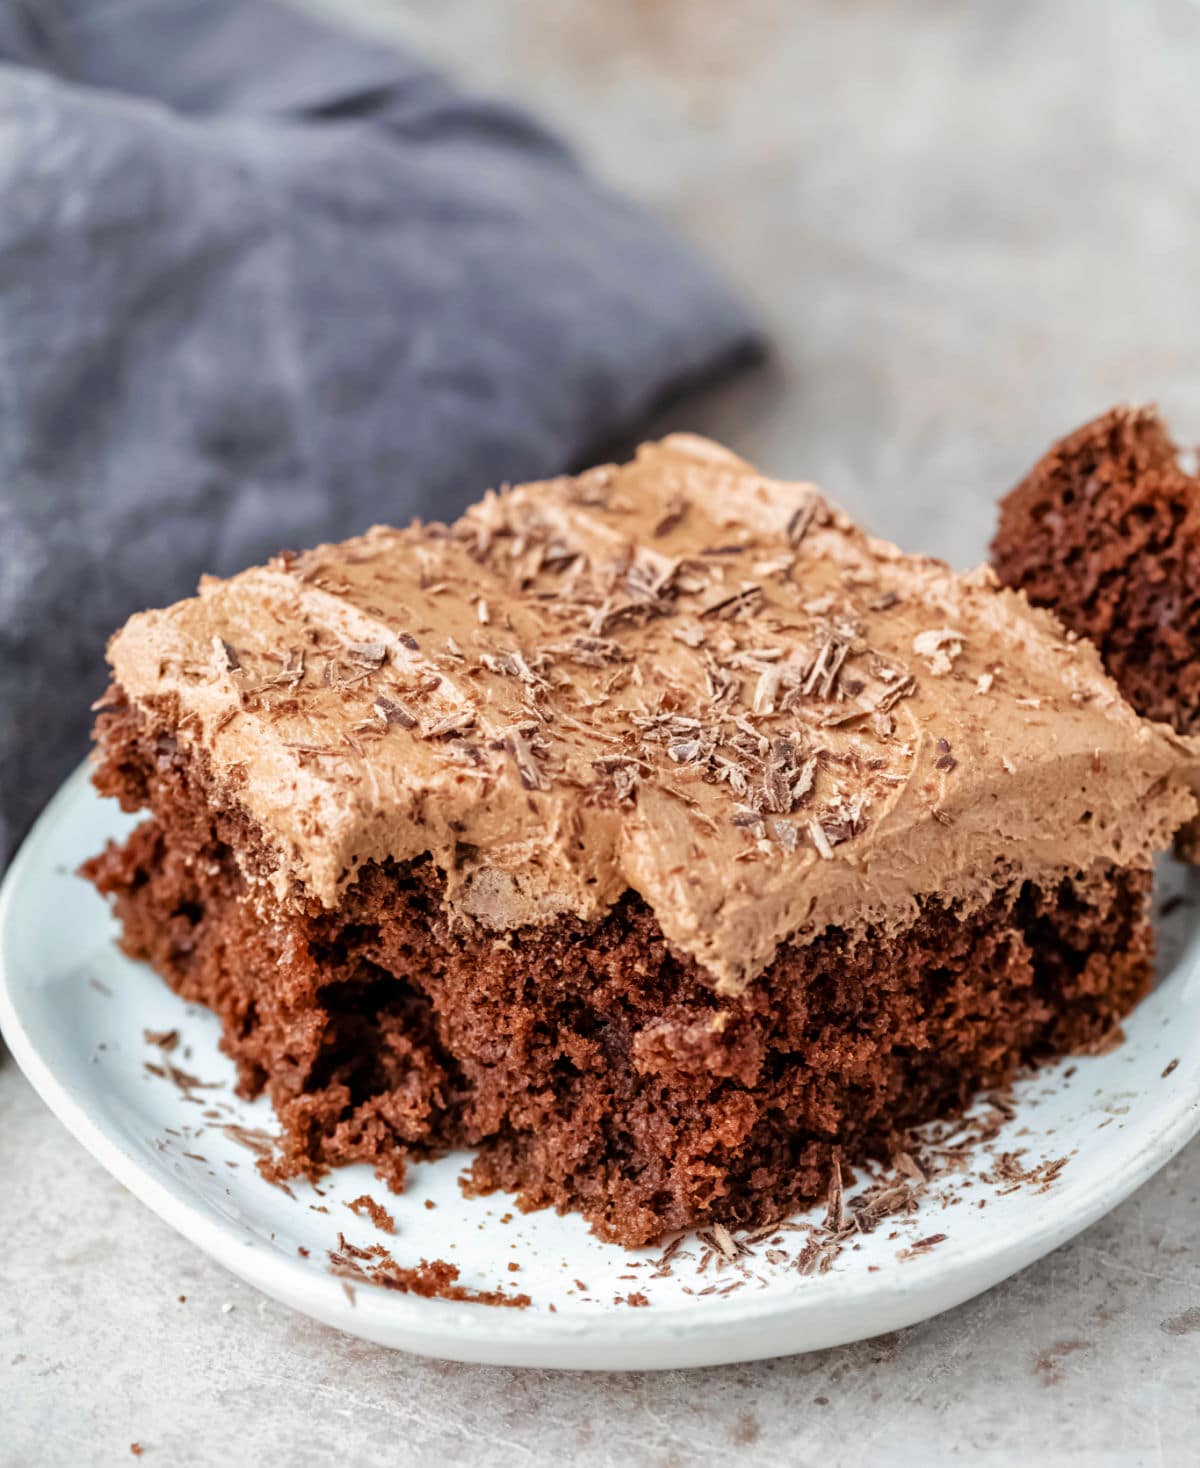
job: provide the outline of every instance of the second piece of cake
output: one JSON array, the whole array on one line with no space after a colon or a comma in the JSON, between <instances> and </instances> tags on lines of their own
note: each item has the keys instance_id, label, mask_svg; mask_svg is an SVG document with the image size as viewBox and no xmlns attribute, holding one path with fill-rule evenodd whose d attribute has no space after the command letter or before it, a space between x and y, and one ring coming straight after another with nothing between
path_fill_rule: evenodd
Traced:
<instances>
[{"instance_id":1,"label":"second piece of cake","mask_svg":"<svg viewBox=\"0 0 1200 1468\"><path fill-rule=\"evenodd\" d=\"M1153 407L1115 407L1057 443L1003 501L992 553L997 572L1006 583L1024 590L1035 604L1051 608L1067 625L1096 645L1127 700L1143 715L1172 724L1181 733L1200 736L1200 480L1180 467L1178 451Z\"/></svg>"},{"instance_id":2,"label":"second piece of cake","mask_svg":"<svg viewBox=\"0 0 1200 1468\"><path fill-rule=\"evenodd\" d=\"M366 1160L398 1186L410 1152L475 1146L474 1185L512 1187L526 1204L580 1209L603 1235L634 1245L691 1223L760 1223L825 1193L833 1159L886 1151L906 1125L956 1107L1030 1058L1096 1040L1137 1000L1151 977L1150 862L1194 808L1179 740L1126 706L1093 650L983 572L964 578L866 536L807 485L771 482L714 444L682 436L642 450L634 463L491 496L453 525L379 531L202 587L198 598L133 618L110 646L115 686L98 721L98 787L149 816L128 841L89 863L89 874L115 901L128 952L152 962L178 991L215 1009L247 1091L269 1090L284 1129L277 1166L283 1174Z\"/></svg>"}]
</instances>

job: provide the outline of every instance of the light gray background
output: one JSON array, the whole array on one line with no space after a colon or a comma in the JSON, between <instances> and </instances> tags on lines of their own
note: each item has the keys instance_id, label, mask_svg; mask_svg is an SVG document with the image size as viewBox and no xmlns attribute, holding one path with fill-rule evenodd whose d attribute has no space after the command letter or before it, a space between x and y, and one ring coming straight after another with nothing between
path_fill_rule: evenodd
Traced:
<instances>
[{"instance_id":1,"label":"light gray background","mask_svg":"<svg viewBox=\"0 0 1200 1468\"><path fill-rule=\"evenodd\" d=\"M771 369L669 416L669 424L713 432L773 472L817 479L882 534L965 563L983 555L995 499L1057 435L1118 399L1158 399L1185 441L1200 435L1200 12L1189 3L903 3L893 0L321 0L325 10L419 44L466 76L527 100L577 142L611 179L665 212L739 282L772 329L778 352ZM137 1439L149 1465L484 1463L691 1464L1173 1464L1200 1462L1200 1145L1084 1237L980 1300L902 1334L809 1357L709 1371L592 1378L427 1363L336 1335L241 1288L136 1203L69 1139L6 1060L0 1076L0 1465L122 1463Z\"/></svg>"}]
</instances>

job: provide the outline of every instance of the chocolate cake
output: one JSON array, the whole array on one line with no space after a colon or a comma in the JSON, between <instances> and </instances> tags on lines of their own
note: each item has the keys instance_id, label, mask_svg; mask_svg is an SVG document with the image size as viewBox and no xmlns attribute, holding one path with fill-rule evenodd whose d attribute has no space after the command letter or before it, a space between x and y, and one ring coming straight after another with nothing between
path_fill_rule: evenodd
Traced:
<instances>
[{"instance_id":1,"label":"chocolate cake","mask_svg":"<svg viewBox=\"0 0 1200 1468\"><path fill-rule=\"evenodd\" d=\"M716 444L681 435L642 449L633 463L490 495L455 524L383 529L201 586L197 598L134 617L109 645L115 681L97 716L96 785L148 819L86 868L117 909L126 950L219 1015L246 1093L269 1092L282 1126L276 1173L311 1175L358 1160L399 1189L409 1156L472 1147L472 1187L514 1189L524 1205L579 1209L601 1235L633 1246L705 1221L761 1224L825 1193L834 1163L888 1151L906 1125L953 1110L1030 1059L1099 1041L1147 988L1153 952L1148 910L1151 859L1195 809L1178 736L1138 718L1103 671L1096 651L983 571L965 577L867 536L809 485L771 482Z\"/></svg>"},{"instance_id":2,"label":"chocolate cake","mask_svg":"<svg viewBox=\"0 0 1200 1468\"><path fill-rule=\"evenodd\" d=\"M1153 407L1117 407L1089 423L1055 445L1001 504L998 530L991 552L997 572L1006 584L1023 589L1034 604L1051 608L1070 629L1094 642L1127 700L1143 716L1169 723L1183 735L1200 735L1200 480L1181 469L1177 449Z\"/></svg>"}]
</instances>

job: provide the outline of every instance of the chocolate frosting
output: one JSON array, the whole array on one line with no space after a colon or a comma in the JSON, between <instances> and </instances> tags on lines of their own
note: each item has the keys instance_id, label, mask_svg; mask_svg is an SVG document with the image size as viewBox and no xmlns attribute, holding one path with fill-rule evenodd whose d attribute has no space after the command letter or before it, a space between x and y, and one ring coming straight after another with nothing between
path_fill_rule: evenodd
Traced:
<instances>
[{"instance_id":1,"label":"chocolate frosting","mask_svg":"<svg viewBox=\"0 0 1200 1468\"><path fill-rule=\"evenodd\" d=\"M768 964L781 940L804 941L829 925L908 924L924 896L972 909L1016 876L1044 881L1106 863L1145 865L1194 810L1187 746L1166 727L1141 720L1121 699L1094 651L982 569L965 576L868 536L809 485L769 481L726 449L688 434L643 447L633 462L487 496L454 524L384 529L202 585L196 598L133 617L109 646L114 675L131 699L208 755L222 794L249 811L275 858L271 873L249 872L265 906L311 899L332 907L364 861L430 856L444 872L454 919L504 931L570 914L592 919L631 887L649 903L669 942L701 963L721 991L736 991Z\"/></svg>"}]
</instances>

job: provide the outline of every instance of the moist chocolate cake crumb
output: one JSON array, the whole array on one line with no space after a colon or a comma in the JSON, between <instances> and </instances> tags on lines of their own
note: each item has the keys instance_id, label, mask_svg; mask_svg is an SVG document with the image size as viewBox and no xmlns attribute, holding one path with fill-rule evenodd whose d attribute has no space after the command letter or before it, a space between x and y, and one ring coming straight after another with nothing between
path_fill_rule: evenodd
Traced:
<instances>
[{"instance_id":1,"label":"moist chocolate cake crumb","mask_svg":"<svg viewBox=\"0 0 1200 1468\"><path fill-rule=\"evenodd\" d=\"M344 1205L352 1212L360 1216L366 1216L382 1231L395 1234L396 1230L394 1219L386 1208L368 1195L364 1194Z\"/></svg>"},{"instance_id":2,"label":"moist chocolate cake crumb","mask_svg":"<svg viewBox=\"0 0 1200 1468\"><path fill-rule=\"evenodd\" d=\"M507 1294L500 1290L479 1290L458 1284L460 1269L447 1261L422 1259L418 1266L400 1266L384 1246L374 1245L365 1250L350 1244L339 1234L339 1249L328 1251L331 1273L344 1278L426 1298L465 1302L490 1306L524 1309L533 1304L529 1294Z\"/></svg>"},{"instance_id":3,"label":"moist chocolate cake crumb","mask_svg":"<svg viewBox=\"0 0 1200 1468\"><path fill-rule=\"evenodd\" d=\"M1142 715L1168 723L1184 735L1200 734L1200 482L1181 468L1177 450L1155 408L1116 407L1057 443L1002 502L991 560L1003 583L1024 590L1034 604L1051 609L1070 630L1095 644L1128 702Z\"/></svg>"},{"instance_id":4,"label":"moist chocolate cake crumb","mask_svg":"<svg viewBox=\"0 0 1200 1468\"><path fill-rule=\"evenodd\" d=\"M156 1031L149 1029L143 1029L143 1037L147 1043L156 1046L169 1054L177 1047L179 1040L178 1030L174 1029L163 1031Z\"/></svg>"},{"instance_id":5,"label":"moist chocolate cake crumb","mask_svg":"<svg viewBox=\"0 0 1200 1468\"><path fill-rule=\"evenodd\" d=\"M462 1146L477 1148L468 1188L515 1190L523 1207L579 1208L601 1236L639 1246L680 1227L708 1226L717 1258L728 1253L727 1231L765 1223L828 1194L832 1155L887 1157L908 1125L962 1108L980 1087L999 1087L1029 1058L1082 1048L1108 1034L1151 979L1150 873L1116 868L1045 889L1019 881L967 919L929 902L911 928L851 942L835 928L805 946L787 947L744 994L718 998L692 961L672 953L644 905L631 893L590 927L569 920L512 934L506 946L451 926L442 914L439 874L424 863L367 865L336 911L312 907L280 926L260 916L229 843L253 845L254 830L208 803L202 763L178 750L163 762L159 733L131 710L108 717L97 778L103 789L150 791L154 816L86 867L118 908L126 952L149 961L185 999L206 1003L223 1019L223 1047L237 1063L242 1094L270 1093L282 1126L280 1136L227 1124L224 1131L256 1153L269 1177L316 1176L344 1162L367 1162L394 1189L403 1186L406 1159Z\"/></svg>"}]
</instances>

